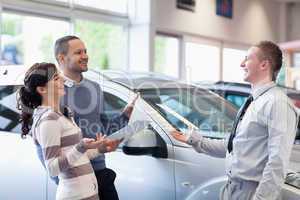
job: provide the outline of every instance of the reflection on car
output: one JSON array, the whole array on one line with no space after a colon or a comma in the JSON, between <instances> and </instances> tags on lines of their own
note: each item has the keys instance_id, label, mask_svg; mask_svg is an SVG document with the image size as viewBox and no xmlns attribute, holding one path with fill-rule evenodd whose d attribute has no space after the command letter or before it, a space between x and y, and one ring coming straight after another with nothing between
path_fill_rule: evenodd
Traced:
<instances>
[{"instance_id":1,"label":"reflection on car","mask_svg":"<svg viewBox=\"0 0 300 200\"><path fill-rule=\"evenodd\" d=\"M197 153L189 146L173 139L168 133L175 128L183 132L192 129L198 129L203 136L218 139L226 137L231 129L237 111L236 107L214 93L202 88L163 77L158 77L151 74L140 74L116 73L112 76L108 77L91 70L84 76L97 82L103 87L105 112L108 117L112 117L117 113L121 112L134 95L139 91L142 97L136 103L134 115L130 121L139 120L149 121L150 125L136 133L125 143L121 144L119 150L106 154L107 166L117 172L116 185L120 199L129 200L178 200L187 199L191 200L206 199L218 199L219 191L226 181L225 170L225 160ZM16 108L16 91L22 83L21 79L9 79L16 76L16 71L1 67L0 75L2 80L0 86L0 107L1 111L0 134L0 147L1 155L0 164L1 168L0 173L1 181L6 184L1 184L0 199L29 199L33 200L50 199L55 199L56 186L42 166L36 155L35 147L31 138L21 139L18 112ZM9 71L5 74L1 73L4 69Z\"/></svg>"}]
</instances>

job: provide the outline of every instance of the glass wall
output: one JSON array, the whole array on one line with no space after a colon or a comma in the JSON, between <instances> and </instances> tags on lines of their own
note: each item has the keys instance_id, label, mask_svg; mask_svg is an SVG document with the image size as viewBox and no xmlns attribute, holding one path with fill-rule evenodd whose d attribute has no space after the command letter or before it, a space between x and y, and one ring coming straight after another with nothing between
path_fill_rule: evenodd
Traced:
<instances>
[{"instance_id":1,"label":"glass wall","mask_svg":"<svg viewBox=\"0 0 300 200\"><path fill-rule=\"evenodd\" d=\"M179 76L179 39L175 37L163 36L156 36L155 41L155 58L154 71L160 73L162 73L166 75L171 76L178 78Z\"/></svg>"},{"instance_id":2,"label":"glass wall","mask_svg":"<svg viewBox=\"0 0 300 200\"><path fill-rule=\"evenodd\" d=\"M300 67L300 52L294 52L292 55L292 67Z\"/></svg>"},{"instance_id":3,"label":"glass wall","mask_svg":"<svg viewBox=\"0 0 300 200\"><path fill-rule=\"evenodd\" d=\"M193 42L186 42L185 45L185 62L186 74L187 80L192 82L213 81L218 81L220 78L220 47L214 45L204 44Z\"/></svg>"},{"instance_id":4,"label":"glass wall","mask_svg":"<svg viewBox=\"0 0 300 200\"><path fill-rule=\"evenodd\" d=\"M115 25L84 20L75 20L75 34L81 38L85 42L89 57L89 67L96 69L127 69L124 65L126 61L126 46L127 36L126 32L122 26Z\"/></svg>"},{"instance_id":5,"label":"glass wall","mask_svg":"<svg viewBox=\"0 0 300 200\"><path fill-rule=\"evenodd\" d=\"M116 0L112 1L108 0L83 1L79 0L74 1L66 0L38 0L30 2L32 7L23 9L23 5L14 2L15 10L10 5L7 9L5 3L1 4L3 12L0 13L1 17L0 23L1 29L0 42L1 46L0 61L0 65L15 65L30 66L36 62L55 62L54 51L54 44L57 38L67 35L77 35L85 42L88 52L90 58L89 67L96 69L127 69L127 55L128 23L126 18L127 8L127 0ZM81 5L73 8L72 3ZM65 6L62 2L66 2ZM99 9L99 11L94 10Z\"/></svg>"},{"instance_id":6,"label":"glass wall","mask_svg":"<svg viewBox=\"0 0 300 200\"><path fill-rule=\"evenodd\" d=\"M69 33L69 22L65 21L52 19L48 18L31 16L27 15L23 15L3 12L2 15L1 43L1 65L19 65L30 66L36 62L55 62L53 46L56 39L65 35Z\"/></svg>"},{"instance_id":7,"label":"glass wall","mask_svg":"<svg viewBox=\"0 0 300 200\"><path fill-rule=\"evenodd\" d=\"M127 8L128 0L74 0L74 3L80 5L88 7L100 9L114 11L112 12L125 13L123 14L127 13Z\"/></svg>"},{"instance_id":8,"label":"glass wall","mask_svg":"<svg viewBox=\"0 0 300 200\"><path fill-rule=\"evenodd\" d=\"M242 68L240 67L241 63L244 59L247 53L247 51L245 50L230 48L223 48L223 79L224 81L235 82L243 82L243 76L244 72Z\"/></svg>"}]
</instances>

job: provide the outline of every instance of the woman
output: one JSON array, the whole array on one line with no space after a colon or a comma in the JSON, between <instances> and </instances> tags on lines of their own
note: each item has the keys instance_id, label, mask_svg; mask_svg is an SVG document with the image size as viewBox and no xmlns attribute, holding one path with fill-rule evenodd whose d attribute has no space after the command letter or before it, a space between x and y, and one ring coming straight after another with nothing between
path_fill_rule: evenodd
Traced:
<instances>
[{"instance_id":1,"label":"woman","mask_svg":"<svg viewBox=\"0 0 300 200\"><path fill-rule=\"evenodd\" d=\"M56 195L56 199L99 199L98 194L97 181L92 167L89 160L104 152L108 152L114 150L120 141L104 139L105 138L98 134L96 139L82 138L80 128L76 125L72 119L64 116L59 109L60 99L64 94L64 86L63 79L58 72L56 66L50 63L36 63L25 73L24 86L19 89L19 104L22 110L21 118L22 122L22 137L26 136L30 131L35 143L42 148L43 156L47 170L51 176L59 176L59 182Z\"/></svg>"}]
</instances>

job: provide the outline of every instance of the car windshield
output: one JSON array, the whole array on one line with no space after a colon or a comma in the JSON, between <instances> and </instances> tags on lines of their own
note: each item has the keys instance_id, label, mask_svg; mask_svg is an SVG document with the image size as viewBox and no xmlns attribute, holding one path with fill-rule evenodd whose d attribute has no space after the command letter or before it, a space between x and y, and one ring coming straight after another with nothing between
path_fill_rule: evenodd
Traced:
<instances>
[{"instance_id":1,"label":"car windshield","mask_svg":"<svg viewBox=\"0 0 300 200\"><path fill-rule=\"evenodd\" d=\"M205 90L198 88L183 88L159 89L147 89L139 90L143 98L163 115L163 117L177 129L181 131L186 131L192 129L198 129L206 136L216 138L224 138L230 131L237 112L236 108L221 98Z\"/></svg>"}]
</instances>

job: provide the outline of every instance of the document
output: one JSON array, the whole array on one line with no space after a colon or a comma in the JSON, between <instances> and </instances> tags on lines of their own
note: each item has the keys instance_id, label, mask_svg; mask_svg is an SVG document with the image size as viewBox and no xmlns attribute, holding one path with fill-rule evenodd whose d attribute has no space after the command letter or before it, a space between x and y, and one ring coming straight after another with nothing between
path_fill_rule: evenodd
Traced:
<instances>
[{"instance_id":1,"label":"document","mask_svg":"<svg viewBox=\"0 0 300 200\"><path fill-rule=\"evenodd\" d=\"M136 133L137 133L142 130L147 128L150 123L150 121L145 121L137 120L139 121L135 121L129 124L123 128L119 130L108 136L106 137L109 139L119 139L119 140L123 139L123 143L124 142L128 141L131 136Z\"/></svg>"}]
</instances>

